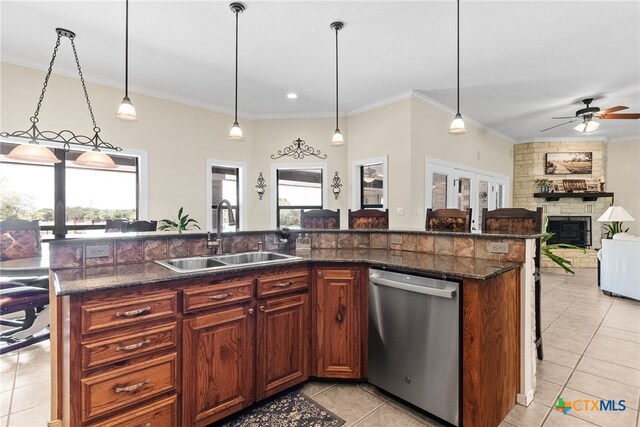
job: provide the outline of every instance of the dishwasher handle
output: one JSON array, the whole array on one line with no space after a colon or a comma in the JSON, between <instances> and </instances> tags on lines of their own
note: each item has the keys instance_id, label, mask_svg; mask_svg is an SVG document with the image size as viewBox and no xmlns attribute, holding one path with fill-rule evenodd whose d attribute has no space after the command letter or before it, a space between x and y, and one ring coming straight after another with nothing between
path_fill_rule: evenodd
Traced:
<instances>
[{"instance_id":1,"label":"dishwasher handle","mask_svg":"<svg viewBox=\"0 0 640 427\"><path fill-rule=\"evenodd\" d=\"M380 286L384 286L421 294L452 299L455 297L457 284L453 283L444 288L439 288L415 285L396 281L379 277L375 275L370 275L370 281L373 285Z\"/></svg>"}]
</instances>

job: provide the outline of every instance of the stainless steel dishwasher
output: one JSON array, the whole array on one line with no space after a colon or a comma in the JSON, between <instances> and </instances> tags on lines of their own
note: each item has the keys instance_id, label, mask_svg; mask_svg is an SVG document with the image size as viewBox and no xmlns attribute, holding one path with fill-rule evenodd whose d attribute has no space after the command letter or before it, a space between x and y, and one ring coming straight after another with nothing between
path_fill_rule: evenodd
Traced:
<instances>
[{"instance_id":1,"label":"stainless steel dishwasher","mask_svg":"<svg viewBox=\"0 0 640 427\"><path fill-rule=\"evenodd\" d=\"M369 382L386 391L401 398L454 425L459 425L459 283L371 268L369 278L369 361L368 378Z\"/></svg>"}]
</instances>

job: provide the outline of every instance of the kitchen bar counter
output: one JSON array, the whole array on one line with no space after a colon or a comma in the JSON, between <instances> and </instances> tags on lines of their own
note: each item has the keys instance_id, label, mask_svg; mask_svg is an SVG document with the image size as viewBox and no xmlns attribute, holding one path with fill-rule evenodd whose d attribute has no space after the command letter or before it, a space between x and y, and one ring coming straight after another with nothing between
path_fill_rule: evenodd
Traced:
<instances>
[{"instance_id":1,"label":"kitchen bar counter","mask_svg":"<svg viewBox=\"0 0 640 427\"><path fill-rule=\"evenodd\" d=\"M469 279L485 280L521 266L521 263L428 254L415 252L377 249L315 249L304 255L296 254L299 258L273 264L254 266L249 265L210 271L189 273L177 273L154 262L150 262L58 270L54 271L54 280L55 292L57 296L134 286L145 283L156 283L207 276L223 275L260 270L277 266L292 266L301 264L329 262L334 263L362 263L377 267L383 267L444 278Z\"/></svg>"}]
</instances>

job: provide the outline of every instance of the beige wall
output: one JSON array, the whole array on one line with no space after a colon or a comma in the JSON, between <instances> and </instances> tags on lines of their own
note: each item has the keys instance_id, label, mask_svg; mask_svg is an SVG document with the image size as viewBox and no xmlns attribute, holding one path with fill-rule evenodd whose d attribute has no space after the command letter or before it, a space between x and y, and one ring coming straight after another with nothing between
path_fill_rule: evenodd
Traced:
<instances>
[{"instance_id":1,"label":"beige wall","mask_svg":"<svg viewBox=\"0 0 640 427\"><path fill-rule=\"evenodd\" d=\"M346 229L347 219L347 146L337 147L330 145L335 126L335 119L298 119L258 120L253 121L253 129L255 138L252 154L252 173L248 176L249 194L249 204L252 229L272 229L276 219L271 217L272 197L275 197L276 188L270 174L272 164L298 164L303 168L305 164L314 163L327 163L327 184L331 186L336 170L342 180L343 187L337 201L330 188L328 188L325 206L331 210L341 209L341 223ZM327 159L323 160L313 156L308 156L301 160L285 157L273 161L270 156L290 145L297 138L303 139L307 145L327 155ZM259 171L262 172L267 182L267 189L261 201L254 190ZM345 139L349 145L349 135L346 120L338 123Z\"/></svg>"},{"instance_id":2,"label":"beige wall","mask_svg":"<svg viewBox=\"0 0 640 427\"><path fill-rule=\"evenodd\" d=\"M139 94L129 94L141 119L137 122L124 122L115 118L115 113L123 95L122 90L88 82L87 86L93 109L103 139L119 147L148 151L149 164L149 218L156 219L175 217L180 206L203 225L206 221L205 182L206 159L211 158L241 161L251 158L253 139L251 121L239 120L245 135L245 143L228 142L225 138L233 121L231 116ZM27 128L42 86L44 72L2 63L0 127L3 131L23 130ZM40 115L39 129L46 130L70 129L77 133L90 134L92 127L79 80L52 74Z\"/></svg>"},{"instance_id":3,"label":"beige wall","mask_svg":"<svg viewBox=\"0 0 640 427\"><path fill-rule=\"evenodd\" d=\"M623 223L625 227L629 227L629 232L637 235L640 234L640 138L639 140L620 142L613 142L606 144L606 190L615 193L615 205L624 207L634 217L635 221Z\"/></svg>"}]
</instances>

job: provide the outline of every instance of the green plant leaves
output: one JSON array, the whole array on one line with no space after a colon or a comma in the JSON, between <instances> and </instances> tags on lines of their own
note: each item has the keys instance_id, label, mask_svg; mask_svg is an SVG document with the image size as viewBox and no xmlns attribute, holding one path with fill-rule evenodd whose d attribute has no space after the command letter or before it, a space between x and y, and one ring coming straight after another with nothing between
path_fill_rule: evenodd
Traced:
<instances>
[{"instance_id":1,"label":"green plant leaves","mask_svg":"<svg viewBox=\"0 0 640 427\"><path fill-rule=\"evenodd\" d=\"M157 229L164 231L178 231L180 234L183 230L187 230L193 228L201 229L198 224L197 220L189 218L189 214L183 215L184 210L181 206L178 211L178 215L177 222L169 219L161 219L161 224Z\"/></svg>"}]
</instances>

